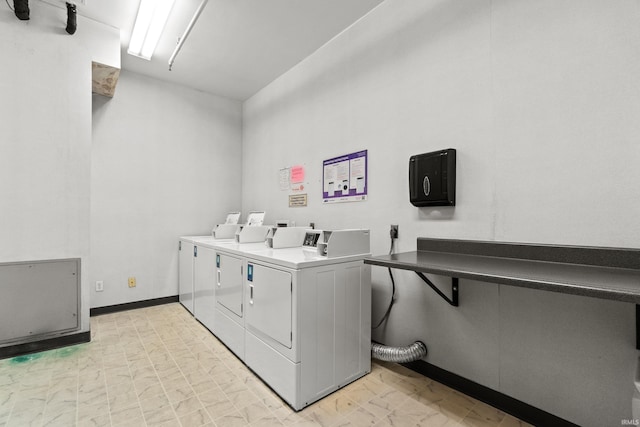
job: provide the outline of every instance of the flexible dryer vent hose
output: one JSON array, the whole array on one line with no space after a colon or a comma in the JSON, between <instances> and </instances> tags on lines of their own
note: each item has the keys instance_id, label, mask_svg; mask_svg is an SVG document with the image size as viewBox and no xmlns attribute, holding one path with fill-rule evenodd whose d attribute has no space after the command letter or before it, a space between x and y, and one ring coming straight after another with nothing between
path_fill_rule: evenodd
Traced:
<instances>
[{"instance_id":1,"label":"flexible dryer vent hose","mask_svg":"<svg viewBox=\"0 0 640 427\"><path fill-rule=\"evenodd\" d=\"M406 363L419 360L425 357L427 353L427 349L425 344L419 341L416 341L411 345L404 347L392 347L373 342L371 348L372 357L379 360L397 363Z\"/></svg>"}]
</instances>

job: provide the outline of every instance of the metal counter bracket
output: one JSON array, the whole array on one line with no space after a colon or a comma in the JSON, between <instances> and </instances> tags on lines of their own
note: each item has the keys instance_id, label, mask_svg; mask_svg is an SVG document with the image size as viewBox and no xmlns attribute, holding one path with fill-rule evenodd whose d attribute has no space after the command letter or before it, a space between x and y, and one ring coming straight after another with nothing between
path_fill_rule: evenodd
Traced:
<instances>
[{"instance_id":1,"label":"metal counter bracket","mask_svg":"<svg viewBox=\"0 0 640 427\"><path fill-rule=\"evenodd\" d=\"M457 307L458 305L458 278L452 276L451 295L451 299L446 295L439 289L421 272L415 271L416 274L430 287L441 297L451 305ZM636 318L638 323L638 307L636 304Z\"/></svg>"}]
</instances>

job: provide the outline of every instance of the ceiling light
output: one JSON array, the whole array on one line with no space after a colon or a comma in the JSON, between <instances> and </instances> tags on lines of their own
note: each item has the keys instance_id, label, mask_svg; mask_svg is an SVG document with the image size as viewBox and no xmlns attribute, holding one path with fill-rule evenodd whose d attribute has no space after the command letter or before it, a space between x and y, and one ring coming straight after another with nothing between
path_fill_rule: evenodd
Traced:
<instances>
[{"instance_id":1,"label":"ceiling light","mask_svg":"<svg viewBox=\"0 0 640 427\"><path fill-rule=\"evenodd\" d=\"M175 0L141 0L129 46L128 53L135 56L145 59L150 60L152 56L163 30Z\"/></svg>"},{"instance_id":2,"label":"ceiling light","mask_svg":"<svg viewBox=\"0 0 640 427\"><path fill-rule=\"evenodd\" d=\"M176 57L190 33L199 17L207 4L209 0L202 0L202 1L188 25L182 37L180 37L179 41L175 49L168 62L169 66L169 71L173 70L171 69Z\"/></svg>"}]
</instances>

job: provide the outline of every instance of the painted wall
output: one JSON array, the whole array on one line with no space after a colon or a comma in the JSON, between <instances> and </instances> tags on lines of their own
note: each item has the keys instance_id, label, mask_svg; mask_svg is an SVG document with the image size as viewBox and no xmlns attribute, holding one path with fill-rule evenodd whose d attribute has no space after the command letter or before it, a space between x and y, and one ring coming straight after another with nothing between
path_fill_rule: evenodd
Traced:
<instances>
[{"instance_id":1,"label":"painted wall","mask_svg":"<svg viewBox=\"0 0 640 427\"><path fill-rule=\"evenodd\" d=\"M372 252L379 255L389 251L388 224L399 224L398 251L414 250L417 236L596 246L639 247L640 230L637 163L640 159L640 83L640 4L635 0L546 0L533 2L510 0L435 0L419 2L388 1L243 104L243 210L266 210L267 222L288 217L301 225L313 220L319 228L363 227L372 229ZM420 339L430 348L426 361L584 426L616 425L631 417L630 403L636 358L634 306L630 304L462 280L459 308L449 307L409 272L396 272L398 298L387 324L374 332L374 339L390 345L406 345ZM458 149L457 206L453 208L414 208L408 201L408 156L450 147ZM369 152L369 201L357 203L322 205L322 160L368 148ZM308 208L287 208L288 192L278 189L278 168L305 165ZM390 284L385 269L374 268L373 324L383 315L390 297Z\"/></svg>"},{"instance_id":2,"label":"painted wall","mask_svg":"<svg viewBox=\"0 0 640 427\"><path fill-rule=\"evenodd\" d=\"M122 70L116 95L111 99L93 95L93 138L91 154L91 308L178 295L178 236L210 234L215 224L224 221L227 212L239 210L241 201L241 103L163 82ZM95 292L95 280L104 281L104 292ZM136 277L136 288L128 288L128 277Z\"/></svg>"},{"instance_id":3,"label":"painted wall","mask_svg":"<svg viewBox=\"0 0 640 427\"><path fill-rule=\"evenodd\" d=\"M111 99L91 94L91 60L119 66L120 39L118 30L78 16L78 31L72 36L65 32L66 10L41 2L30 2L31 20L21 22L9 11L0 15L0 49L5 60L0 68L0 110L3 136L0 140L0 184L2 199L0 214L0 262L80 257L82 261L82 331L89 331L89 308L177 295L177 237L182 234L208 234L215 223L224 220L226 212L240 209L241 104L237 102L149 79L123 71L118 82L117 97ZM95 280L104 280L105 292L95 293ZM136 276L138 286L129 290L126 279Z\"/></svg>"},{"instance_id":4,"label":"painted wall","mask_svg":"<svg viewBox=\"0 0 640 427\"><path fill-rule=\"evenodd\" d=\"M78 27L76 34L82 38L84 43L92 53L92 61L120 69L121 65L120 30L117 28L108 26L104 24L78 15ZM105 38L112 40L117 40L117 43L105 43Z\"/></svg>"},{"instance_id":5,"label":"painted wall","mask_svg":"<svg viewBox=\"0 0 640 427\"><path fill-rule=\"evenodd\" d=\"M71 258L81 258L81 331L89 331L89 295L87 291L89 268L90 155L91 147L91 63L95 52L105 52L119 46L119 35L110 28L92 22L89 32L82 31L83 19L78 20L79 31L72 37L65 32L66 11L40 2L30 2L31 21L19 21L7 7L0 16L0 50L3 60L0 69L0 120L2 132L0 139L0 192L2 196L0 212L0 262L28 261Z\"/></svg>"}]
</instances>

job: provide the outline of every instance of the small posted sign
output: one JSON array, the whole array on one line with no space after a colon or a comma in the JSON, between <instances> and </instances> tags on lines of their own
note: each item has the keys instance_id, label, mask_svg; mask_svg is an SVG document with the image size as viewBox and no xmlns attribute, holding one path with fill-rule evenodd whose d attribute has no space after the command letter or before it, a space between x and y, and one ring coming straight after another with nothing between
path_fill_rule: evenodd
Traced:
<instances>
[{"instance_id":1,"label":"small posted sign","mask_svg":"<svg viewBox=\"0 0 640 427\"><path fill-rule=\"evenodd\" d=\"M306 193L304 194L295 194L289 195L289 207L306 207L307 205L307 195Z\"/></svg>"}]
</instances>

